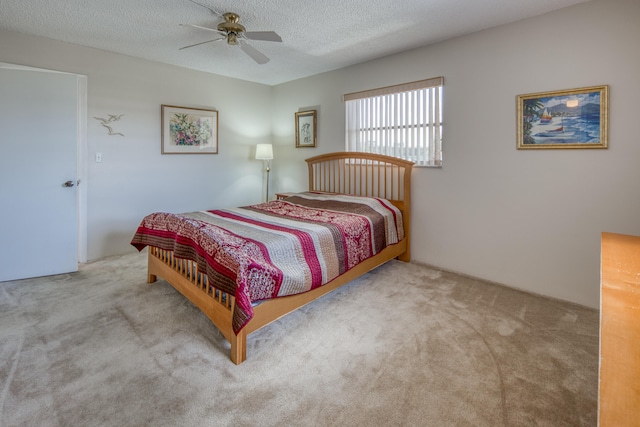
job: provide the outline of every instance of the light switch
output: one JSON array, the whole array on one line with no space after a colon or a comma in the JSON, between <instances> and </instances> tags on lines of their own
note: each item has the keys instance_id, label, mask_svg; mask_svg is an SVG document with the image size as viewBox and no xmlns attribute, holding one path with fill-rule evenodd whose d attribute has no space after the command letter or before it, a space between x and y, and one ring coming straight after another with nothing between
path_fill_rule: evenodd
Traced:
<instances>
[{"instance_id":1,"label":"light switch","mask_svg":"<svg viewBox=\"0 0 640 427\"><path fill-rule=\"evenodd\" d=\"M96 163L101 163L102 161L102 153L98 152L95 155L95 159Z\"/></svg>"}]
</instances>

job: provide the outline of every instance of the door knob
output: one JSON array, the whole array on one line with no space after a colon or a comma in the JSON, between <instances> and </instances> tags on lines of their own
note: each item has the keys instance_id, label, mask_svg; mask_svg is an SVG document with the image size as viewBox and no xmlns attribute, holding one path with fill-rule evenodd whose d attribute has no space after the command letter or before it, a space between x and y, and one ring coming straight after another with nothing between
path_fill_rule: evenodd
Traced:
<instances>
[{"instance_id":1,"label":"door knob","mask_svg":"<svg viewBox=\"0 0 640 427\"><path fill-rule=\"evenodd\" d=\"M69 180L62 184L64 185L61 186L66 187L74 187L75 183L73 181Z\"/></svg>"}]
</instances>

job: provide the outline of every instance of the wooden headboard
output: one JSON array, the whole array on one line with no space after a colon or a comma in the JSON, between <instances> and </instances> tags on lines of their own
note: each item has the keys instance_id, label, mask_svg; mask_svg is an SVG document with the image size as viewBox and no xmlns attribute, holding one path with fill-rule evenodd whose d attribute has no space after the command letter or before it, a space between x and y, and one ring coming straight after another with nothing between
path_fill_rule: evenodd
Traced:
<instances>
[{"instance_id":1,"label":"wooden headboard","mask_svg":"<svg viewBox=\"0 0 640 427\"><path fill-rule=\"evenodd\" d=\"M317 156L306 159L309 172L309 191L315 191L383 198L393 203L403 213L405 235L408 240L410 233L411 174L414 163L409 161L390 156L367 153L351 152L336 152ZM407 253L403 260L409 261L409 245L407 245Z\"/></svg>"}]
</instances>

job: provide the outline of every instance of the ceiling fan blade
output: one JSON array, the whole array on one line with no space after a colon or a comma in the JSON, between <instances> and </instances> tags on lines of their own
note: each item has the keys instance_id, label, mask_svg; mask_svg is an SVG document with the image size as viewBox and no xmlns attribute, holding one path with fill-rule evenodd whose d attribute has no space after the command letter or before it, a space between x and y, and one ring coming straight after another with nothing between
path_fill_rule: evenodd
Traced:
<instances>
[{"instance_id":1,"label":"ceiling fan blade","mask_svg":"<svg viewBox=\"0 0 640 427\"><path fill-rule=\"evenodd\" d=\"M250 45L249 45L245 43L241 43L240 46L241 49L256 62L261 65L266 63L269 62L269 58Z\"/></svg>"},{"instance_id":2,"label":"ceiling fan blade","mask_svg":"<svg viewBox=\"0 0 640 427\"><path fill-rule=\"evenodd\" d=\"M282 42L281 37L276 33L272 31L257 31L255 32L244 32L244 35L249 39L254 40L267 41L278 42Z\"/></svg>"},{"instance_id":3,"label":"ceiling fan blade","mask_svg":"<svg viewBox=\"0 0 640 427\"><path fill-rule=\"evenodd\" d=\"M191 27L208 31L217 33L221 35L226 37L226 33L222 31L215 29L197 25L191 24L181 24L179 25Z\"/></svg>"},{"instance_id":4,"label":"ceiling fan blade","mask_svg":"<svg viewBox=\"0 0 640 427\"><path fill-rule=\"evenodd\" d=\"M202 42L186 46L180 48L177 50L181 50L186 49L204 44L213 42L217 41L222 40L225 38L223 37L219 38L218 38Z\"/></svg>"},{"instance_id":5,"label":"ceiling fan blade","mask_svg":"<svg viewBox=\"0 0 640 427\"><path fill-rule=\"evenodd\" d=\"M208 6L201 3L197 2L193 0L188 0L197 5L198 5L207 9L213 14L219 17L224 19L222 14L219 13Z\"/></svg>"}]
</instances>

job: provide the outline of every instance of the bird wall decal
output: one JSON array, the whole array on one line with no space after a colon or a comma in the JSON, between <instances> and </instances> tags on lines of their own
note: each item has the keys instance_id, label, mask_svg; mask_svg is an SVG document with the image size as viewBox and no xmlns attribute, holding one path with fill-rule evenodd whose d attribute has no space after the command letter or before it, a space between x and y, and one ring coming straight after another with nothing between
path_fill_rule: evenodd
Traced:
<instances>
[{"instance_id":1,"label":"bird wall decal","mask_svg":"<svg viewBox=\"0 0 640 427\"><path fill-rule=\"evenodd\" d=\"M120 118L125 115L123 114L118 115L108 114L108 119L93 116L95 117L93 118L99 121L100 121L102 126L106 128L108 131L108 135L117 135L124 136L122 133L118 132L114 132L112 128L108 123L111 123L120 120Z\"/></svg>"}]
</instances>

